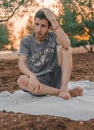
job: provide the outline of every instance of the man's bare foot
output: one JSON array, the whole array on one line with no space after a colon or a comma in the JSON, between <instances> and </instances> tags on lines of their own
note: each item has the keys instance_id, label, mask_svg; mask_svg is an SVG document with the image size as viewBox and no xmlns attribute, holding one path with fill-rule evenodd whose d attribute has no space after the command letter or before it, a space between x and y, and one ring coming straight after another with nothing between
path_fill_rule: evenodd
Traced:
<instances>
[{"instance_id":1,"label":"man's bare foot","mask_svg":"<svg viewBox=\"0 0 94 130\"><path fill-rule=\"evenodd\" d=\"M71 96L69 91L68 90L66 91L60 91L59 96L58 94L59 97L67 100L71 99Z\"/></svg>"},{"instance_id":2,"label":"man's bare foot","mask_svg":"<svg viewBox=\"0 0 94 130\"><path fill-rule=\"evenodd\" d=\"M82 96L83 94L83 89L79 87L76 87L68 91L60 91L59 96L58 94L59 97L67 100L71 99L71 97L73 97Z\"/></svg>"},{"instance_id":3,"label":"man's bare foot","mask_svg":"<svg viewBox=\"0 0 94 130\"><path fill-rule=\"evenodd\" d=\"M83 89L79 87L76 87L70 90L69 91L69 92L72 98L73 97L82 96L83 94Z\"/></svg>"}]
</instances>

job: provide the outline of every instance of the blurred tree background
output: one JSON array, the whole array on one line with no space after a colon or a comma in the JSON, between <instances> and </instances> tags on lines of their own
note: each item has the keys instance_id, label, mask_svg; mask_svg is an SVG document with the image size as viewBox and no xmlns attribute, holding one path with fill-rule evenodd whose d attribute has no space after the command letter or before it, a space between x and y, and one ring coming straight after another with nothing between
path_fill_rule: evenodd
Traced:
<instances>
[{"instance_id":1,"label":"blurred tree background","mask_svg":"<svg viewBox=\"0 0 94 130\"><path fill-rule=\"evenodd\" d=\"M92 52L92 48L94 44L94 0L54 0L29 0L1 0L0 3L0 50L7 49L18 49L19 47L20 42L21 38L27 35L33 31L33 18L36 11L41 8L44 7L50 8L56 15L57 19L60 24L62 28L66 32L70 39L72 44L72 47L76 47L83 46L89 51ZM90 49L87 48L87 45L90 45Z\"/></svg>"},{"instance_id":2,"label":"blurred tree background","mask_svg":"<svg viewBox=\"0 0 94 130\"><path fill-rule=\"evenodd\" d=\"M62 1L62 3L64 7L64 15L59 16L59 21L61 25L61 26L68 35L70 38L72 45L72 47L76 47L83 46L89 51L92 52L93 47L92 45L94 45L94 0L70 0L72 1L68 0L64 1L66 0ZM86 45L91 45L90 49L90 50L88 49Z\"/></svg>"}]
</instances>

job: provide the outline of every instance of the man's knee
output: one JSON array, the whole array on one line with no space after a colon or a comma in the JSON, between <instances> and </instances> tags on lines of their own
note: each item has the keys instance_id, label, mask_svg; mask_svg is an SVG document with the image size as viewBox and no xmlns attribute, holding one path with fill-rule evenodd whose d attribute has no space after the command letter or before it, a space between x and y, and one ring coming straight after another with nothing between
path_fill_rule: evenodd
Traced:
<instances>
[{"instance_id":1,"label":"man's knee","mask_svg":"<svg viewBox=\"0 0 94 130\"><path fill-rule=\"evenodd\" d=\"M63 55L72 56L72 53L70 49L71 48L67 49L61 48L60 53Z\"/></svg>"},{"instance_id":2,"label":"man's knee","mask_svg":"<svg viewBox=\"0 0 94 130\"><path fill-rule=\"evenodd\" d=\"M69 58L67 59L72 59L72 53L70 49L65 50L63 47L60 47L58 51L58 61L59 65L61 65L64 59Z\"/></svg>"},{"instance_id":3,"label":"man's knee","mask_svg":"<svg viewBox=\"0 0 94 130\"><path fill-rule=\"evenodd\" d=\"M28 82L29 84L28 80L29 80L27 76L25 75L21 75L17 80L17 84L23 89L29 92L30 92L35 95L39 95L40 94L40 90L39 89L35 91L34 91L29 88L28 87ZM32 86L31 85L31 87L32 87Z\"/></svg>"},{"instance_id":4,"label":"man's knee","mask_svg":"<svg viewBox=\"0 0 94 130\"><path fill-rule=\"evenodd\" d=\"M26 81L28 77L26 75L22 75L17 79L17 83L19 86L23 86Z\"/></svg>"}]
</instances>

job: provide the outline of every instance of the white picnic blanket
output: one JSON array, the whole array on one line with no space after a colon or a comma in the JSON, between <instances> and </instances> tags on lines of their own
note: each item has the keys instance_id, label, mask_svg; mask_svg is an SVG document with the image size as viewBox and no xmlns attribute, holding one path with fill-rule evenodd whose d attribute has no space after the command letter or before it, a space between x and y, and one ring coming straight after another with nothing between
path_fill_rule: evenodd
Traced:
<instances>
[{"instance_id":1,"label":"white picnic blanket","mask_svg":"<svg viewBox=\"0 0 94 130\"><path fill-rule=\"evenodd\" d=\"M52 115L62 117L67 117L73 120L88 120L94 118L94 82L91 82L87 80L83 81L81 81L69 82L69 88L74 88L72 87L78 86L82 87L84 90L84 94L83 96L73 97L73 98L69 100L65 100L55 96L47 96L39 97L33 96L30 94L21 90L17 91L16 91L13 93L9 93L8 91L0 92L0 111L5 110L8 112L12 111L14 112L18 112L30 114L37 115Z\"/></svg>"}]
</instances>

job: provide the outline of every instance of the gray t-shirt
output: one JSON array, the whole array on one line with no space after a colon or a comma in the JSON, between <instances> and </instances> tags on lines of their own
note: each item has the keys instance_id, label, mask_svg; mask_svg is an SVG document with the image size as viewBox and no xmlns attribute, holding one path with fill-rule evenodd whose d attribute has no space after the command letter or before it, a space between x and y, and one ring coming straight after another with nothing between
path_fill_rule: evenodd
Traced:
<instances>
[{"instance_id":1,"label":"gray t-shirt","mask_svg":"<svg viewBox=\"0 0 94 130\"><path fill-rule=\"evenodd\" d=\"M31 71L37 75L38 76L40 76L49 72L53 72L54 71L56 66L58 66L57 54L57 50L56 35L55 36L54 32L48 32L46 40L41 43L37 43L34 38L34 34L32 34L28 36L23 38L21 41L19 53L19 55L26 55L27 57L27 65Z\"/></svg>"}]
</instances>

